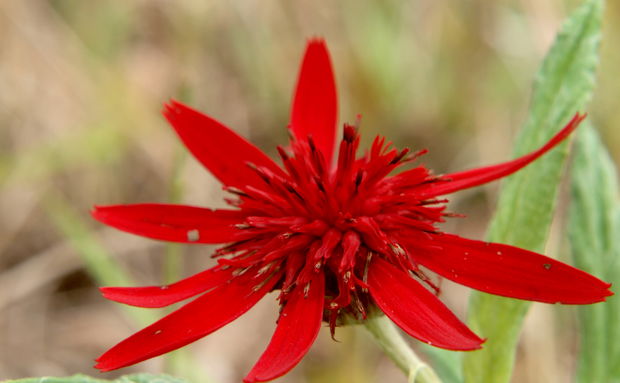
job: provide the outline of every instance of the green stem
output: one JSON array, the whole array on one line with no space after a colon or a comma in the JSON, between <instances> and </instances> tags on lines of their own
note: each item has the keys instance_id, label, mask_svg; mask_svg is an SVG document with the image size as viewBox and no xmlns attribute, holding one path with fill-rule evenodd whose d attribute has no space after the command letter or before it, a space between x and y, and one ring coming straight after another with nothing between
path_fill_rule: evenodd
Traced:
<instances>
[{"instance_id":1,"label":"green stem","mask_svg":"<svg viewBox=\"0 0 620 383\"><path fill-rule=\"evenodd\" d=\"M165 249L163 267L163 284L166 285L176 282L181 276L183 266L182 249L179 244L173 243L167 243ZM177 150L174 157L173 164L168 193L168 201L173 204L178 204L182 202L184 189L181 175L186 156L183 150ZM164 371L174 375L183 375L187 377L188 373L191 369L190 357L186 350L177 350L173 352L166 354L164 358ZM172 309L167 312L172 312Z\"/></svg>"},{"instance_id":2,"label":"green stem","mask_svg":"<svg viewBox=\"0 0 620 383\"><path fill-rule=\"evenodd\" d=\"M164 261L163 274L164 284L169 284L174 282L180 278L182 266L182 260L181 247L177 244L170 243L166 247ZM182 202L184 189L181 174L187 155L181 151L177 151L174 158L172 173L170 178L169 193L169 203L178 204Z\"/></svg>"},{"instance_id":3,"label":"green stem","mask_svg":"<svg viewBox=\"0 0 620 383\"><path fill-rule=\"evenodd\" d=\"M385 315L377 315L366 319L364 323L366 327L373 336L384 352L390 357L397 367L407 374L409 383L441 383L441 381L432 368L422 361L409 346L392 322Z\"/></svg>"}]
</instances>

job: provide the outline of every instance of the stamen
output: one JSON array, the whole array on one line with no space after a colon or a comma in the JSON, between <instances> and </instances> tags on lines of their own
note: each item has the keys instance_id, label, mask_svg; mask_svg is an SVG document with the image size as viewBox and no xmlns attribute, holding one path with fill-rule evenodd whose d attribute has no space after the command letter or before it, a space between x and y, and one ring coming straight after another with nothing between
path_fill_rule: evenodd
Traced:
<instances>
[{"instance_id":1,"label":"stamen","mask_svg":"<svg viewBox=\"0 0 620 383\"><path fill-rule=\"evenodd\" d=\"M270 270L273 266L273 263L270 263L262 267L257 271L257 275L261 275L265 273Z\"/></svg>"},{"instance_id":2,"label":"stamen","mask_svg":"<svg viewBox=\"0 0 620 383\"><path fill-rule=\"evenodd\" d=\"M249 197L249 195L242 190L238 188L231 186L224 186L222 189L228 192L244 197Z\"/></svg>"},{"instance_id":3,"label":"stamen","mask_svg":"<svg viewBox=\"0 0 620 383\"><path fill-rule=\"evenodd\" d=\"M323 183L320 178L316 177L314 177L314 181L319 190L323 193L326 193L325 187L324 187Z\"/></svg>"},{"instance_id":4,"label":"stamen","mask_svg":"<svg viewBox=\"0 0 620 383\"><path fill-rule=\"evenodd\" d=\"M390 161L390 165L394 165L399 163L409 152L409 148L405 148L395 157Z\"/></svg>"},{"instance_id":5,"label":"stamen","mask_svg":"<svg viewBox=\"0 0 620 383\"><path fill-rule=\"evenodd\" d=\"M307 142L312 153L318 152L315 145L313 137L309 134L307 137Z\"/></svg>"},{"instance_id":6,"label":"stamen","mask_svg":"<svg viewBox=\"0 0 620 383\"><path fill-rule=\"evenodd\" d=\"M352 270L355 263L355 258L358 252L361 242L359 235L354 231L349 230L345 233L342 240L343 254L339 268L339 272L341 273L345 270Z\"/></svg>"},{"instance_id":7,"label":"stamen","mask_svg":"<svg viewBox=\"0 0 620 383\"><path fill-rule=\"evenodd\" d=\"M343 141L349 144L353 143L357 135L357 130L354 126L347 124L344 125L343 134Z\"/></svg>"}]
</instances>

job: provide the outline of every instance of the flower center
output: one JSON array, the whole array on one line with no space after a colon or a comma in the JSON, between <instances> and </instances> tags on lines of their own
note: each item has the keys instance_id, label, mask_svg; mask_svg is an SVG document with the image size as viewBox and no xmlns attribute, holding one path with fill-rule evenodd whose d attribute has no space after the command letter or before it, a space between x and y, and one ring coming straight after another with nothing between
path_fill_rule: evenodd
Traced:
<instances>
[{"instance_id":1,"label":"flower center","mask_svg":"<svg viewBox=\"0 0 620 383\"><path fill-rule=\"evenodd\" d=\"M226 200L243 211L247 218L239 227L243 235L239 241L219 250L216 255L235 254L231 259L220 259L221 264L242 268L257 266L268 272L277 269L285 269L284 277L278 286L282 291L282 300L294 286L306 286L315 272L324 272L326 276L326 294L328 298L329 321L333 328L342 309L365 318L368 299L366 280L369 260L374 256L384 257L393 264L422 276L412 255L405 247L400 245L402 236L412 237L436 232L435 223L442 221L445 200L428 200L419 197L419 187L438 180L423 166L415 167L395 175L390 175L395 169L418 158L424 151L411 155L408 149L398 151L378 136L374 141L370 150L361 157L356 157L360 139L356 127L345 125L337 162L333 167L327 166L322 153L316 148L311 136L304 140L292 140L289 149L277 147L287 176L278 175L266 168L249 164L264 181L265 187L226 188L239 198Z\"/></svg>"}]
</instances>

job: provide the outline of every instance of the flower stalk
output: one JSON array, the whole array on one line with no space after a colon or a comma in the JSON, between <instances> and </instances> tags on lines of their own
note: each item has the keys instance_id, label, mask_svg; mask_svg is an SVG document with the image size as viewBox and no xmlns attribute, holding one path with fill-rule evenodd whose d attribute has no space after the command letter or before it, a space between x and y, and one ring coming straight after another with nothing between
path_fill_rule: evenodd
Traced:
<instances>
[{"instance_id":1,"label":"flower stalk","mask_svg":"<svg viewBox=\"0 0 620 383\"><path fill-rule=\"evenodd\" d=\"M394 362L396 366L408 376L408 383L441 383L441 380L430 366L421 360L415 352L411 348L396 328L394 324L384 315L374 315L363 321L366 328L372 335L385 354Z\"/></svg>"}]
</instances>

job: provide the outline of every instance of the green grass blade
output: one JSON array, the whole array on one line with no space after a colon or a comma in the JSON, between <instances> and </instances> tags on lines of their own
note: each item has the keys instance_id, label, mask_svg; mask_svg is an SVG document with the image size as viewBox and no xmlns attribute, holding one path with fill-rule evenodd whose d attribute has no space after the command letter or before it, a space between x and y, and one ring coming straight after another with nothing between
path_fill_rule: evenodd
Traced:
<instances>
[{"instance_id":1,"label":"green grass blade","mask_svg":"<svg viewBox=\"0 0 620 383\"><path fill-rule=\"evenodd\" d=\"M186 383L186 381L181 379L166 375L138 374L126 375L114 380L109 380L97 379L81 374L68 377L51 377L29 378L6 381L3 383Z\"/></svg>"},{"instance_id":2,"label":"green grass blade","mask_svg":"<svg viewBox=\"0 0 620 383\"><path fill-rule=\"evenodd\" d=\"M580 131L575 149L576 153L573 163L571 189L571 201L568 227L573 257L576 266L618 286L620 282L620 244L617 240L620 234L620 207L617 171L610 157L594 129L589 126ZM620 300L615 296L609 298L607 303L578 308L580 321L580 331L581 339L579 359L578 382L620 382L620 368L618 364L620 349L618 342L619 330L617 325L620 312Z\"/></svg>"},{"instance_id":3,"label":"green grass blade","mask_svg":"<svg viewBox=\"0 0 620 383\"><path fill-rule=\"evenodd\" d=\"M100 286L134 286L135 284L129 276L92 234L81 216L72 208L68 202L58 197L49 201L47 205L48 214L53 223L72 245L83 260L86 270ZM158 319L155 312L125 305L121 305L123 309L138 325L147 325Z\"/></svg>"},{"instance_id":4,"label":"green grass blade","mask_svg":"<svg viewBox=\"0 0 620 383\"><path fill-rule=\"evenodd\" d=\"M515 153L520 155L539 147L569 120L575 112L582 110L591 96L597 63L603 5L602 0L588 0L577 9L564 24L535 81L531 110L527 121L517 141ZM505 181L494 220L491 225L488 237L490 241L506 243L536 251L543 251L554 211L557 191L567 153L567 145L563 144L534 163ZM474 331L488 339L483 350L467 353L464 357L464 377L466 382L485 383L500 383L509 381L512 373L517 342L523 319L529 306L527 302L498 297L479 292L473 292L470 303L469 324Z\"/></svg>"},{"instance_id":5,"label":"green grass blade","mask_svg":"<svg viewBox=\"0 0 620 383\"><path fill-rule=\"evenodd\" d=\"M452 351L442 349L422 343L418 345L424 355L428 357L431 365L443 383L462 383L463 379L461 365L462 367L462 354Z\"/></svg>"}]
</instances>

